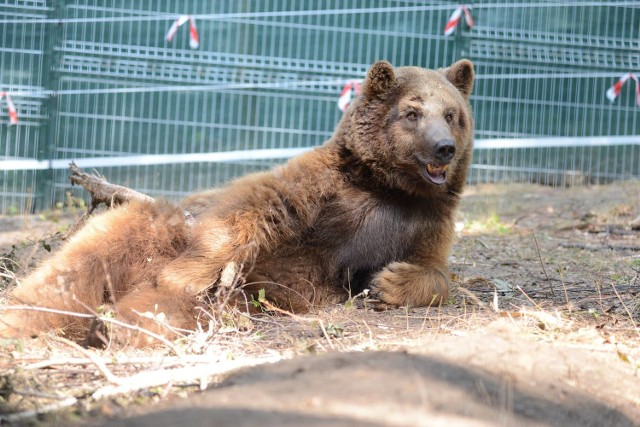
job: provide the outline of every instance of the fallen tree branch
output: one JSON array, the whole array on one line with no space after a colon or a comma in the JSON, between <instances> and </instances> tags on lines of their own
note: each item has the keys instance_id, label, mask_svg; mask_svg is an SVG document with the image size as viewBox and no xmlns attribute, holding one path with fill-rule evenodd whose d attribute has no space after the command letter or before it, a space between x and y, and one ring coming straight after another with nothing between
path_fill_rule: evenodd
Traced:
<instances>
[{"instance_id":1,"label":"fallen tree branch","mask_svg":"<svg viewBox=\"0 0 640 427\"><path fill-rule=\"evenodd\" d=\"M73 162L71 162L69 167L71 172L70 179L72 185L79 185L89 191L92 199L88 209L89 213L95 209L99 204L103 203L110 207L134 200L150 202L154 202L153 198L137 191L118 185L110 183L102 176L95 172L92 174L86 173Z\"/></svg>"},{"instance_id":2,"label":"fallen tree branch","mask_svg":"<svg viewBox=\"0 0 640 427\"><path fill-rule=\"evenodd\" d=\"M68 231L62 237L63 240L67 239L74 234L85 225L89 217L98 206L103 203L109 207L112 207L127 202L135 200L147 202L154 202L153 198L137 191L118 185L110 183L105 178L95 171L93 174L86 173L72 161L69 166L71 172L70 179L72 185L80 185L91 194L91 201L88 206L86 211L76 223L72 225Z\"/></svg>"}]
</instances>

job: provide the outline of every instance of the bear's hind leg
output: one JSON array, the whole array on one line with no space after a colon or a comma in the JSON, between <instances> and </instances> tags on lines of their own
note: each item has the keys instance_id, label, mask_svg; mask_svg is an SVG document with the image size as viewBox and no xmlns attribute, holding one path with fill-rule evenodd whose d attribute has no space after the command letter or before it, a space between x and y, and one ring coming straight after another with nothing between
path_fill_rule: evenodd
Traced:
<instances>
[{"instance_id":1,"label":"bear's hind leg","mask_svg":"<svg viewBox=\"0 0 640 427\"><path fill-rule=\"evenodd\" d=\"M136 203L124 205L94 217L62 247L60 251L23 280L19 280L16 288L10 293L7 301L7 305L24 305L91 315L103 304L116 302L134 289L137 284L154 279L160 269L178 255L186 245L186 227L182 210L165 203ZM0 321L0 337L30 335L49 330L63 330L67 336L78 339L86 334L92 321L91 317L83 317L33 310L10 310L4 309Z\"/></svg>"},{"instance_id":2,"label":"bear's hind leg","mask_svg":"<svg viewBox=\"0 0 640 427\"><path fill-rule=\"evenodd\" d=\"M182 330L195 330L198 313L196 309L197 301L195 297L184 293L176 294L158 288L151 284L145 284L122 298L115 306L116 318L134 328L118 326L112 327L110 337L118 346L127 346L142 347L159 342L149 332L171 340L176 339ZM141 332L138 327L145 330Z\"/></svg>"}]
</instances>

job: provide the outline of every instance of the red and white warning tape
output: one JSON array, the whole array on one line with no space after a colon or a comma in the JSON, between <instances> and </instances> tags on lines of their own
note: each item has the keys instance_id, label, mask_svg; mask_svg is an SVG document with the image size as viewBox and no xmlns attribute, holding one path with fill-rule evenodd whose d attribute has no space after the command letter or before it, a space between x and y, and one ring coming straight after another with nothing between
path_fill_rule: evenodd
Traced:
<instances>
[{"instance_id":1,"label":"red and white warning tape","mask_svg":"<svg viewBox=\"0 0 640 427\"><path fill-rule=\"evenodd\" d=\"M620 93L623 86L630 78L634 80L636 84L636 103L640 108L640 83L638 78L635 74L631 73L626 73L612 86L607 90L606 95L608 99L612 102L618 97Z\"/></svg>"},{"instance_id":2,"label":"red and white warning tape","mask_svg":"<svg viewBox=\"0 0 640 427\"><path fill-rule=\"evenodd\" d=\"M351 103L354 93L359 96L361 93L360 85L358 81L351 80L344 87L339 98L338 103L338 108L344 112L348 107Z\"/></svg>"},{"instance_id":3,"label":"red and white warning tape","mask_svg":"<svg viewBox=\"0 0 640 427\"><path fill-rule=\"evenodd\" d=\"M9 93L2 91L4 92L0 92L0 100L5 97L6 97L9 116L10 123L14 125L18 123L18 120L17 111Z\"/></svg>"},{"instance_id":4,"label":"red and white warning tape","mask_svg":"<svg viewBox=\"0 0 640 427\"><path fill-rule=\"evenodd\" d=\"M469 8L465 5L458 6L450 17L444 29L444 35L450 35L454 32L458 25L461 19L462 15L464 12L465 20L469 28L473 28L475 24Z\"/></svg>"},{"instance_id":5,"label":"red and white warning tape","mask_svg":"<svg viewBox=\"0 0 640 427\"><path fill-rule=\"evenodd\" d=\"M174 22L168 31L165 37L168 42L171 42L178 30L178 28L187 22L189 22L189 38L190 36L189 44L192 49L197 49L199 46L199 37L195 23L195 20L191 16L187 15L182 15Z\"/></svg>"}]
</instances>

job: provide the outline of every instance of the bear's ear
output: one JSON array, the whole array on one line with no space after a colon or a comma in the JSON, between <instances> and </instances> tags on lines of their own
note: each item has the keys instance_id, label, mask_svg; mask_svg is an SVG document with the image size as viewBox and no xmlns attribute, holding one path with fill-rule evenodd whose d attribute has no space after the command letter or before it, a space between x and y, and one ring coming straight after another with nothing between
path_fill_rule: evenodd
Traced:
<instances>
[{"instance_id":1,"label":"bear's ear","mask_svg":"<svg viewBox=\"0 0 640 427\"><path fill-rule=\"evenodd\" d=\"M456 62L449 67L441 70L444 74L449 82L451 82L461 93L465 99L468 99L473 88L474 76L475 76L474 71L473 63L465 58Z\"/></svg>"},{"instance_id":2,"label":"bear's ear","mask_svg":"<svg viewBox=\"0 0 640 427\"><path fill-rule=\"evenodd\" d=\"M379 97L385 93L394 85L396 80L393 68L391 64L385 61L380 61L373 64L369 69L365 80L363 84L363 92L366 98L371 98Z\"/></svg>"}]
</instances>

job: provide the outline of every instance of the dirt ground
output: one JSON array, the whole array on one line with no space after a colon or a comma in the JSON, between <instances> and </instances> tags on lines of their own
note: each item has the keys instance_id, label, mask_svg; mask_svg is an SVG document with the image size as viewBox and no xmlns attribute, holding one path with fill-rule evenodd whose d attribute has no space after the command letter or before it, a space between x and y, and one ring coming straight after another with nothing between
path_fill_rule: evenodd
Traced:
<instances>
[{"instance_id":1,"label":"dirt ground","mask_svg":"<svg viewBox=\"0 0 640 427\"><path fill-rule=\"evenodd\" d=\"M232 313L169 346L146 350L83 349L63 339L49 336L27 341L0 341L0 419L3 423L51 425L167 426L171 425L292 426L560 425L565 426L640 425L640 231L631 226L640 215L640 182L621 182L604 186L560 188L532 185L501 185L471 186L466 190L459 216L459 236L450 259L455 292L444 307L374 311L363 296L301 317L275 313L252 317ZM57 235L79 214L66 209L37 216L0 218L0 251L9 270L2 273L3 286L11 286L13 271L19 276L59 242Z\"/></svg>"}]
</instances>

